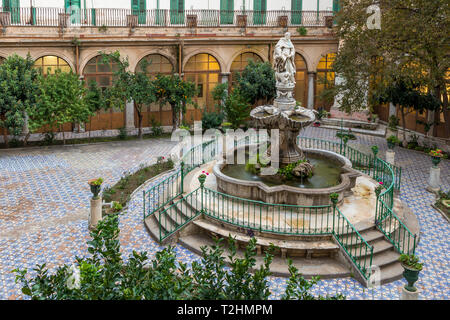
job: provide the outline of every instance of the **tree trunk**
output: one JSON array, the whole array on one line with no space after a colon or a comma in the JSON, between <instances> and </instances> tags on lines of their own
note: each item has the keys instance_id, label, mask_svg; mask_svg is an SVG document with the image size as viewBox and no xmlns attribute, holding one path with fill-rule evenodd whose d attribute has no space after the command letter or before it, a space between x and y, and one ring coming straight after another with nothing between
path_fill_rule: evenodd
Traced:
<instances>
[{"instance_id":1,"label":"tree trunk","mask_svg":"<svg viewBox=\"0 0 450 320\"><path fill-rule=\"evenodd\" d=\"M63 138L63 145L67 144L66 143L65 139L65 135L63 125L60 125L60 131L62 132Z\"/></svg>"},{"instance_id":2,"label":"tree trunk","mask_svg":"<svg viewBox=\"0 0 450 320\"><path fill-rule=\"evenodd\" d=\"M403 136L403 145L406 146L406 124L404 106L399 106L400 108L402 119Z\"/></svg>"},{"instance_id":3,"label":"tree trunk","mask_svg":"<svg viewBox=\"0 0 450 320\"><path fill-rule=\"evenodd\" d=\"M173 125L173 131L174 131L178 128L179 124L178 113L176 112L174 107L172 107L172 111Z\"/></svg>"},{"instance_id":4,"label":"tree trunk","mask_svg":"<svg viewBox=\"0 0 450 320\"><path fill-rule=\"evenodd\" d=\"M5 143L6 148L9 148L9 143L8 139L7 130L6 128L3 128L4 143Z\"/></svg>"},{"instance_id":5,"label":"tree trunk","mask_svg":"<svg viewBox=\"0 0 450 320\"><path fill-rule=\"evenodd\" d=\"M450 110L447 108L449 107L448 102L448 98L446 90L443 90L443 111L445 123L444 125L445 129L445 136L447 139L450 138Z\"/></svg>"},{"instance_id":6,"label":"tree trunk","mask_svg":"<svg viewBox=\"0 0 450 320\"><path fill-rule=\"evenodd\" d=\"M24 139L24 146L27 146L28 140L31 134L29 130Z\"/></svg>"},{"instance_id":7,"label":"tree trunk","mask_svg":"<svg viewBox=\"0 0 450 320\"><path fill-rule=\"evenodd\" d=\"M141 141L142 139L142 125L143 115L141 111L141 110L136 103L135 101L134 104L134 109L135 109L138 116L138 137Z\"/></svg>"}]
</instances>

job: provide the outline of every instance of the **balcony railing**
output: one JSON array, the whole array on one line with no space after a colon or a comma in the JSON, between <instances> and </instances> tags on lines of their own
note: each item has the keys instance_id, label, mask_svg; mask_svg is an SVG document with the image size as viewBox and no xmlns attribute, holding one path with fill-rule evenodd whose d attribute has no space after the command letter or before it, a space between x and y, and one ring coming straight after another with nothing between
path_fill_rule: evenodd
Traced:
<instances>
[{"instance_id":1,"label":"balcony railing","mask_svg":"<svg viewBox=\"0 0 450 320\"><path fill-rule=\"evenodd\" d=\"M6 8L0 7L0 26L13 26L76 27L80 26L91 27L130 27L130 25L138 27L252 27L286 27L291 26L322 27L326 26L327 17L333 16L333 11L234 11L212 10L182 10L184 11L160 9L144 10L98 8L92 9L76 9L66 10L62 8Z\"/></svg>"}]
</instances>

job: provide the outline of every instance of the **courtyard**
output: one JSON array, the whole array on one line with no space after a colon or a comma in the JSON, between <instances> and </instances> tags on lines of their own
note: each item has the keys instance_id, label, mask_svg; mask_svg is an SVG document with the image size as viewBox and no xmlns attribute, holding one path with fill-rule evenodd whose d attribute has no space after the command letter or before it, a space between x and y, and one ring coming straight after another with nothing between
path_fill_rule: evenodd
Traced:
<instances>
[{"instance_id":1,"label":"courtyard","mask_svg":"<svg viewBox=\"0 0 450 320\"><path fill-rule=\"evenodd\" d=\"M16 268L32 268L37 264L46 263L50 270L61 264L72 264L77 256L85 255L89 237L88 222L90 191L86 181L94 177L103 177L105 186L114 184L127 172L135 172L142 163L148 165L156 162L159 156L169 156L176 143L164 138L156 138L142 141L114 142L86 145L22 149L2 151L0 158L0 299L23 299L19 285L14 282L15 276L11 271ZM427 300L450 298L449 273L449 247L450 225L431 205L435 200L435 196L425 190L431 164L430 157L423 153L398 147L396 151L396 165L402 167L401 193L400 197L413 211L420 223L421 237L416 253L424 264L417 286L421 290L420 297ZM120 214L120 241L125 257L134 250L147 251L151 259L162 247L152 239L142 222L142 194L138 192L132 197L127 210ZM368 290L353 278L321 280L311 291L316 295L330 295L341 293L349 299L382 299L397 300L405 281L400 280ZM356 134L357 140L350 143L368 151L372 145L378 145L380 157L384 158L386 143L385 138ZM302 136L331 140L336 140L336 130L309 127L302 132ZM443 160L440 165L441 171L441 188L444 192L450 189L450 160ZM278 299L286 284L286 278L270 277L271 299ZM195 260L199 260L199 256L178 244L175 249L179 260L188 264Z\"/></svg>"}]
</instances>

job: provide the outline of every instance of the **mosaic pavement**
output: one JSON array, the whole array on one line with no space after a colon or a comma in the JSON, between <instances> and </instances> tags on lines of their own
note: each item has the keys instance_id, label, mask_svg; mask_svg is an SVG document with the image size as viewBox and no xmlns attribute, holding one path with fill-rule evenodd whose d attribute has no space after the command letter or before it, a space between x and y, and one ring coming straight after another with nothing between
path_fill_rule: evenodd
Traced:
<instances>
[{"instance_id":1,"label":"mosaic pavement","mask_svg":"<svg viewBox=\"0 0 450 320\"><path fill-rule=\"evenodd\" d=\"M85 254L88 240L87 221L90 193L87 183L88 179L101 176L109 186L118 181L125 171L134 171L143 163L148 164L156 161L156 157L169 154L174 144L166 139L104 144L4 151L0 151L0 299L22 299L19 286L14 283L14 276L10 271L16 267L32 269L36 263L46 263L50 267L73 262L76 255L81 256ZM422 291L422 299L450 299L450 287L448 281L450 277L449 256L450 224L430 204L434 202L434 196L425 191L431 161L428 155L414 151L396 148L396 163L403 168L401 197L418 217L422 233L417 252L425 264L417 285ZM128 212L120 216L121 240L122 249L126 257L133 250L148 252L151 259L162 248L149 236L142 222L142 198L139 192L130 202ZM340 279L322 280L312 293L324 295L340 292L350 299L398 299L403 280L384 285L376 289L364 289L355 279ZM386 149L385 139L357 134L358 140L350 143L368 149L375 143L381 148L379 154L383 155ZM440 163L442 190L450 190L450 160L444 160ZM318 128L309 128L302 134L319 138L334 140L335 131ZM270 283L273 294L270 298L277 299L284 291L285 279L271 276ZM180 246L175 247L179 260L189 263L198 260L198 256Z\"/></svg>"}]
</instances>

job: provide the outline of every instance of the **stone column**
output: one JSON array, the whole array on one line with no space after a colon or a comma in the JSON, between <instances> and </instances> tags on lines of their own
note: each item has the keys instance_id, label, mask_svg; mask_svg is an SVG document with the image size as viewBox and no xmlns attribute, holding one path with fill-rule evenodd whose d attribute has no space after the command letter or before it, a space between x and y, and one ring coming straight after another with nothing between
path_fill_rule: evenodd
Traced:
<instances>
[{"instance_id":1,"label":"stone column","mask_svg":"<svg viewBox=\"0 0 450 320\"><path fill-rule=\"evenodd\" d=\"M307 107L310 109L314 109L314 91L315 93L314 86L315 72L308 72L308 98Z\"/></svg>"},{"instance_id":2,"label":"stone column","mask_svg":"<svg viewBox=\"0 0 450 320\"><path fill-rule=\"evenodd\" d=\"M386 152L386 161L391 164L394 165L395 165L395 152L392 150L388 149Z\"/></svg>"},{"instance_id":3,"label":"stone column","mask_svg":"<svg viewBox=\"0 0 450 320\"><path fill-rule=\"evenodd\" d=\"M402 285L402 290L400 300L419 300L419 294L421 290L418 289L414 292L413 292L406 290Z\"/></svg>"},{"instance_id":4,"label":"stone column","mask_svg":"<svg viewBox=\"0 0 450 320\"><path fill-rule=\"evenodd\" d=\"M341 105L342 98L342 94L337 94L334 98L334 102L332 106L330 111L333 110L334 110L338 111ZM342 77L336 74L335 77L335 84L341 84L344 80Z\"/></svg>"},{"instance_id":5,"label":"stone column","mask_svg":"<svg viewBox=\"0 0 450 320\"><path fill-rule=\"evenodd\" d=\"M135 129L134 120L134 108L133 101L130 101L126 103L125 112L125 127L128 132L129 132Z\"/></svg>"},{"instance_id":6,"label":"stone column","mask_svg":"<svg viewBox=\"0 0 450 320\"><path fill-rule=\"evenodd\" d=\"M393 115L395 116L396 114L396 109L395 105L391 102L389 104L389 117Z\"/></svg>"},{"instance_id":7,"label":"stone column","mask_svg":"<svg viewBox=\"0 0 450 320\"><path fill-rule=\"evenodd\" d=\"M428 182L428 186L426 190L430 192L437 193L439 192L440 188L440 169L441 168L432 166L430 169L430 174Z\"/></svg>"},{"instance_id":8,"label":"stone column","mask_svg":"<svg viewBox=\"0 0 450 320\"><path fill-rule=\"evenodd\" d=\"M91 230L95 228L98 222L98 221L102 220L102 199L101 197L98 199L92 199L91 197L90 203L91 201L90 213L88 223L90 231Z\"/></svg>"},{"instance_id":9,"label":"stone column","mask_svg":"<svg viewBox=\"0 0 450 320\"><path fill-rule=\"evenodd\" d=\"M229 72L224 72L220 74L221 78L221 83L228 83L229 81L229 77L231 73Z\"/></svg>"}]
</instances>

